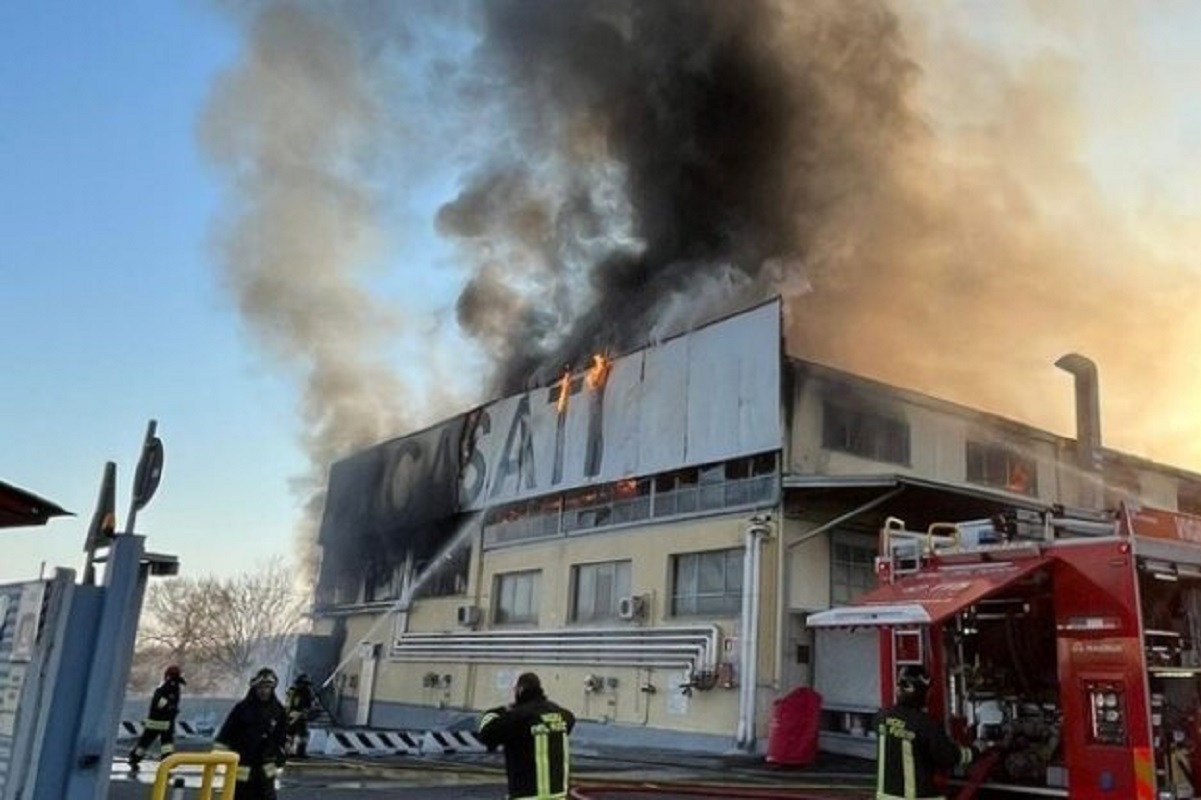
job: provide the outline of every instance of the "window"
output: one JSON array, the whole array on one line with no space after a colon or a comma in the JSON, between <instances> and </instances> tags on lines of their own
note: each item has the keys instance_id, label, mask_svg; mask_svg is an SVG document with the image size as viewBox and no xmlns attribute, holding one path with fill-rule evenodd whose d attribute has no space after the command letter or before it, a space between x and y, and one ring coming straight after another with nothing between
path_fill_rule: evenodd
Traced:
<instances>
[{"instance_id":1,"label":"window","mask_svg":"<svg viewBox=\"0 0 1201 800\"><path fill-rule=\"evenodd\" d=\"M377 562L366 569L364 580L363 600L367 603L387 600L397 597L396 569L389 566L384 562Z\"/></svg>"},{"instance_id":2,"label":"window","mask_svg":"<svg viewBox=\"0 0 1201 800\"><path fill-rule=\"evenodd\" d=\"M413 598L456 596L465 594L467 590L468 573L471 562L472 547L463 546L451 553L443 556L440 565L433 565L432 561L425 560L414 563L413 579L421 581Z\"/></svg>"},{"instance_id":3,"label":"window","mask_svg":"<svg viewBox=\"0 0 1201 800\"><path fill-rule=\"evenodd\" d=\"M499 624L537 623L538 619L537 605L540 571L525 571L497 575L495 579L495 596L494 621Z\"/></svg>"},{"instance_id":4,"label":"window","mask_svg":"<svg viewBox=\"0 0 1201 800\"><path fill-rule=\"evenodd\" d=\"M1177 508L1180 512L1196 516L1201 516L1201 484L1189 483L1181 482L1178 488Z\"/></svg>"},{"instance_id":5,"label":"window","mask_svg":"<svg viewBox=\"0 0 1201 800\"><path fill-rule=\"evenodd\" d=\"M617 619L619 599L630 596L631 561L613 561L590 564L584 564L573 567L573 605L571 617L576 623Z\"/></svg>"},{"instance_id":6,"label":"window","mask_svg":"<svg viewBox=\"0 0 1201 800\"><path fill-rule=\"evenodd\" d=\"M1020 455L1002 445L972 441L967 441L966 446L966 480L972 483L1001 488L1012 492L1030 495L1037 495L1037 464L1033 458Z\"/></svg>"},{"instance_id":7,"label":"window","mask_svg":"<svg viewBox=\"0 0 1201 800\"><path fill-rule=\"evenodd\" d=\"M649 519L687 515L741 507L770 505L777 501L780 485L777 450L755 455L700 465L646 477L627 477L609 483L586 486L558 494L491 507L484 516L483 541L485 549L564 535L585 535L618 525L625 525Z\"/></svg>"},{"instance_id":8,"label":"window","mask_svg":"<svg viewBox=\"0 0 1201 800\"><path fill-rule=\"evenodd\" d=\"M907 465L910 459L909 427L906 422L871 411L846 407L828 401L823 404L823 448L848 453L877 461Z\"/></svg>"},{"instance_id":9,"label":"window","mask_svg":"<svg viewBox=\"0 0 1201 800\"><path fill-rule=\"evenodd\" d=\"M654 516L659 517L693 512L697 511L697 485L699 481L699 470L695 467L658 475L655 480Z\"/></svg>"},{"instance_id":10,"label":"window","mask_svg":"<svg viewBox=\"0 0 1201 800\"><path fill-rule=\"evenodd\" d=\"M832 605L842 605L852 602L865 592L876 586L874 561L877 548L865 538L836 535L832 543L830 583Z\"/></svg>"},{"instance_id":11,"label":"window","mask_svg":"<svg viewBox=\"0 0 1201 800\"><path fill-rule=\"evenodd\" d=\"M675 555L672 562L672 588L671 609L673 615L730 615L740 613L741 606L744 547L734 549Z\"/></svg>"},{"instance_id":12,"label":"window","mask_svg":"<svg viewBox=\"0 0 1201 800\"><path fill-rule=\"evenodd\" d=\"M647 519L650 515L651 483L650 479L626 479L616 482L613 487L614 505L614 521L618 523L632 522Z\"/></svg>"}]
</instances>

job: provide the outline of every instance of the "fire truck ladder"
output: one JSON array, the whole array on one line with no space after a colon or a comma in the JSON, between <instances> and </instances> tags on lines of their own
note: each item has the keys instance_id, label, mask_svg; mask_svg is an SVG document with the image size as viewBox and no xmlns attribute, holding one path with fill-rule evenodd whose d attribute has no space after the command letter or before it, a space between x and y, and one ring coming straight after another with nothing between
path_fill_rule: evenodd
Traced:
<instances>
[{"instance_id":1,"label":"fire truck ladder","mask_svg":"<svg viewBox=\"0 0 1201 800\"><path fill-rule=\"evenodd\" d=\"M1064 538L1110 536L1118 532L1117 519L1113 512L1089 512L1053 507L1043 511L1017 511L991 518L954 523L948 522L933 523L926 531L908 530L901 518L887 517L881 531L880 556L888 566L890 582L918 571L934 556L955 553L986 552L1020 545L1031 546Z\"/></svg>"},{"instance_id":2,"label":"fire truck ladder","mask_svg":"<svg viewBox=\"0 0 1201 800\"><path fill-rule=\"evenodd\" d=\"M880 550L889 565L889 580L894 581L898 578L918 571L930 556L941 550L958 548L960 540L958 526L950 523L938 523L931 525L926 532L906 530L904 521L895 517L887 517L881 532L883 540Z\"/></svg>"}]
</instances>

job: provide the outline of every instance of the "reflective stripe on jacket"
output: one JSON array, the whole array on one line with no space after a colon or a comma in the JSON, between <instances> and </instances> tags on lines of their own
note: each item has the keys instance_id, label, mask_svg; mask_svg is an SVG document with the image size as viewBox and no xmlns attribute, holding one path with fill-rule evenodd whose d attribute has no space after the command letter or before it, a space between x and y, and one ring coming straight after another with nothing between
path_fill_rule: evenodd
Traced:
<instances>
[{"instance_id":1,"label":"reflective stripe on jacket","mask_svg":"<svg viewBox=\"0 0 1201 800\"><path fill-rule=\"evenodd\" d=\"M179 713L180 697L180 684L173 680L166 680L155 690L152 696L147 716L148 720L163 721L173 721ZM167 728L155 726L153 730L164 730Z\"/></svg>"},{"instance_id":2,"label":"reflective stripe on jacket","mask_svg":"<svg viewBox=\"0 0 1201 800\"><path fill-rule=\"evenodd\" d=\"M480 718L479 733L481 741L491 748L500 746L504 748L509 797L515 800L561 800L567 796L570 765L569 735L575 723L574 715L544 697L505 708L490 709Z\"/></svg>"},{"instance_id":3,"label":"reflective stripe on jacket","mask_svg":"<svg viewBox=\"0 0 1201 800\"><path fill-rule=\"evenodd\" d=\"M877 800L941 800L944 796L934 784L937 771L971 764L973 751L954 742L942 727L921 710L898 704L877 716Z\"/></svg>"}]
</instances>

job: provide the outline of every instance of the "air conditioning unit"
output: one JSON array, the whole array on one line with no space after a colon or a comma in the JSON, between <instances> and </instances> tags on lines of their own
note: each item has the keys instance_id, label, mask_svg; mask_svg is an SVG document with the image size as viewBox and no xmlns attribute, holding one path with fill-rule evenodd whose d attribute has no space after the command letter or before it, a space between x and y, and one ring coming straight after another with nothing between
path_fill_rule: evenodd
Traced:
<instances>
[{"instance_id":1,"label":"air conditioning unit","mask_svg":"<svg viewBox=\"0 0 1201 800\"><path fill-rule=\"evenodd\" d=\"M473 627L480 623L482 616L481 607L473 605L462 605L457 607L457 621L460 626Z\"/></svg>"},{"instance_id":2,"label":"air conditioning unit","mask_svg":"<svg viewBox=\"0 0 1201 800\"><path fill-rule=\"evenodd\" d=\"M638 595L620 598L618 604L618 614L620 618L627 620L640 619L644 617L646 613L646 596Z\"/></svg>"}]
</instances>

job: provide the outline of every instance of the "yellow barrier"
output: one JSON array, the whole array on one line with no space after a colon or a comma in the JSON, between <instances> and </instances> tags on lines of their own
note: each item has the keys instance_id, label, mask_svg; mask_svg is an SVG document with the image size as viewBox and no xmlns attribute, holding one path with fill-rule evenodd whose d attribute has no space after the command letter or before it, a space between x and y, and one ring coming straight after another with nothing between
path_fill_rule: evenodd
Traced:
<instances>
[{"instance_id":1,"label":"yellow barrier","mask_svg":"<svg viewBox=\"0 0 1201 800\"><path fill-rule=\"evenodd\" d=\"M218 767L224 766L220 800L234 800L236 785L236 775L239 758L236 753L227 751L200 753L183 752L170 755L163 759L157 769L151 800L165 800L171 771L180 765L203 766L202 782L199 796L200 800L212 800L213 781Z\"/></svg>"}]
</instances>

